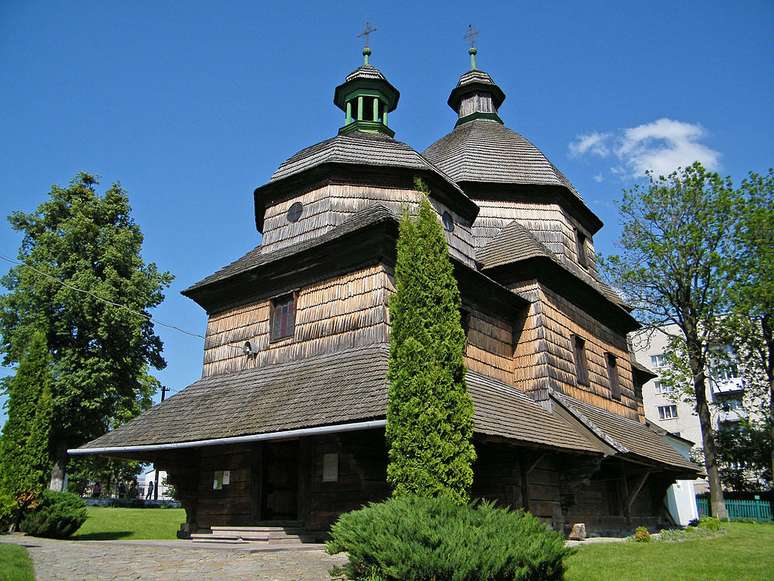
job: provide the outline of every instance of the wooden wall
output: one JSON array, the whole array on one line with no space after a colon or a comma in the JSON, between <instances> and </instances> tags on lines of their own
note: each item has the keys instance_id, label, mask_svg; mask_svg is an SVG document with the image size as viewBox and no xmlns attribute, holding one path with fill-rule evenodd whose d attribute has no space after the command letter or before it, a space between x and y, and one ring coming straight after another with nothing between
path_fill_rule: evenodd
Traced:
<instances>
[{"instance_id":1,"label":"wooden wall","mask_svg":"<svg viewBox=\"0 0 774 581\"><path fill-rule=\"evenodd\" d=\"M208 528L212 526L247 526L255 522L256 508L258 500L257 482L253 475L256 465L256 446L242 445L240 446L221 446L201 448L198 485L197 522L199 528ZM230 483L219 490L213 490L214 471L230 470Z\"/></svg>"},{"instance_id":2,"label":"wooden wall","mask_svg":"<svg viewBox=\"0 0 774 581\"><path fill-rule=\"evenodd\" d=\"M412 189L407 189L359 185L327 184L307 192L287 198L266 208L262 244L263 252L268 252L319 236L345 221L354 214L370 205L378 203L390 209L400 216L405 204L414 212L422 195ZM471 266L474 264L474 243L470 223L431 196L430 200L440 217L446 210L453 216L455 223L454 231L445 233L451 254ZM294 202L302 202L304 207L301 217L296 223L288 223L286 216L287 211Z\"/></svg>"},{"instance_id":3,"label":"wooden wall","mask_svg":"<svg viewBox=\"0 0 774 581\"><path fill-rule=\"evenodd\" d=\"M586 235L586 253L588 264L593 271L596 267L596 258L591 234L576 220L557 204L533 204L504 200L475 200L481 209L473 225L476 248L483 247L490 241L511 221L516 220L525 227L540 241L560 257L578 263L575 234L576 229Z\"/></svg>"},{"instance_id":4,"label":"wooden wall","mask_svg":"<svg viewBox=\"0 0 774 581\"><path fill-rule=\"evenodd\" d=\"M465 363L468 368L508 384L513 384L514 358L514 329L513 324L503 319L492 316L475 309L470 309L469 325L465 350Z\"/></svg>"},{"instance_id":5,"label":"wooden wall","mask_svg":"<svg viewBox=\"0 0 774 581\"><path fill-rule=\"evenodd\" d=\"M528 281L512 286L512 290L532 302L524 321L515 355L515 385L526 391L537 391L549 386L577 399L626 417L640 420L639 404L635 396L631 364L626 337L603 325L566 299L535 281ZM572 334L576 334L585 340L589 385L578 384L572 344ZM620 401L612 400L605 356L609 352L616 356L622 397Z\"/></svg>"},{"instance_id":6,"label":"wooden wall","mask_svg":"<svg viewBox=\"0 0 774 581\"><path fill-rule=\"evenodd\" d=\"M269 327L270 299L212 314L209 319L206 333L203 376L234 372L250 367L258 367L369 344L387 342L387 320L386 297L391 283L382 264L329 279L298 290L294 337L274 342L269 342ZM240 350L245 341L250 341L257 347L258 355L253 358L245 357Z\"/></svg>"},{"instance_id":7,"label":"wooden wall","mask_svg":"<svg viewBox=\"0 0 774 581\"><path fill-rule=\"evenodd\" d=\"M376 502L386 499L391 492L386 482L387 450L383 430L370 430L314 438L310 441L306 495L302 511L304 515L304 526L309 530L327 530L340 514L359 508L370 502ZM322 482L323 456L327 453L339 453L339 477L337 482Z\"/></svg>"}]
</instances>

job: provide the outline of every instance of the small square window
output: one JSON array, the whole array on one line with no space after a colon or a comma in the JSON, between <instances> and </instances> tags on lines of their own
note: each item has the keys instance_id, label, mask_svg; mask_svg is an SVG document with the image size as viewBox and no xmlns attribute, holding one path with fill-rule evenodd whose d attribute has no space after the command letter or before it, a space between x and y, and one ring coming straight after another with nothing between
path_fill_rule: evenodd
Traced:
<instances>
[{"instance_id":1,"label":"small square window","mask_svg":"<svg viewBox=\"0 0 774 581\"><path fill-rule=\"evenodd\" d=\"M670 419L674 419L678 417L677 406L675 405L667 405L665 406L658 406L659 419L663 420Z\"/></svg>"},{"instance_id":2,"label":"small square window","mask_svg":"<svg viewBox=\"0 0 774 581\"><path fill-rule=\"evenodd\" d=\"M270 318L270 340L275 341L294 336L295 312L295 294L289 294L272 300Z\"/></svg>"},{"instance_id":3,"label":"small square window","mask_svg":"<svg viewBox=\"0 0 774 581\"><path fill-rule=\"evenodd\" d=\"M572 335L572 339L576 372L577 383L583 385L589 385L589 378L588 369L585 351L585 340L576 335Z\"/></svg>"},{"instance_id":4,"label":"small square window","mask_svg":"<svg viewBox=\"0 0 774 581\"><path fill-rule=\"evenodd\" d=\"M658 368L664 367L667 364L666 355L662 353L663 354L651 355L651 363L653 367Z\"/></svg>"},{"instance_id":5,"label":"small square window","mask_svg":"<svg viewBox=\"0 0 774 581\"><path fill-rule=\"evenodd\" d=\"M327 453L323 455L323 467L322 482L338 482L339 464L339 457L338 453Z\"/></svg>"}]
</instances>

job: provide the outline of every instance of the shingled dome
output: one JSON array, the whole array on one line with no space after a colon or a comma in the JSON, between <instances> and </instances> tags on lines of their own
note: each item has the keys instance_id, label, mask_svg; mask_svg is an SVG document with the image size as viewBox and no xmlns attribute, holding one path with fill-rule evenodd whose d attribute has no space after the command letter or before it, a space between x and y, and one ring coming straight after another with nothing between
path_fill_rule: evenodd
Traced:
<instances>
[{"instance_id":1,"label":"shingled dome","mask_svg":"<svg viewBox=\"0 0 774 581\"><path fill-rule=\"evenodd\" d=\"M580 200L580 195L571 183L548 159L539 149L521 135L499 123L489 119L473 119L457 126L454 130L431 145L423 154L427 158L458 183L467 182L476 182L557 186L565 188Z\"/></svg>"}]
</instances>

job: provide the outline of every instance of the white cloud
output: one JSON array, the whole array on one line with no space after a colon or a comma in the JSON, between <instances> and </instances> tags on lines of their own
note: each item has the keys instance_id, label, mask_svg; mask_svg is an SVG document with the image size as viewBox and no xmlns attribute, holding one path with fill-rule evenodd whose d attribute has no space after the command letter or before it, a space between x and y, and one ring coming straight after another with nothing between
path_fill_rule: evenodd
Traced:
<instances>
[{"instance_id":1,"label":"white cloud","mask_svg":"<svg viewBox=\"0 0 774 581\"><path fill-rule=\"evenodd\" d=\"M637 178L643 176L649 169L657 175L665 175L680 167L685 167L696 161L701 162L707 169L714 170L719 167L720 153L701 142L706 136L706 130L700 125L664 118L655 121L623 130L614 135L597 132L578 136L570 145L571 156L590 154L607 158L611 153L620 160L620 165L610 169L615 174Z\"/></svg>"},{"instance_id":2,"label":"white cloud","mask_svg":"<svg viewBox=\"0 0 774 581\"><path fill-rule=\"evenodd\" d=\"M608 133L593 132L588 134L578 135L575 141L570 143L569 148L571 157L580 156L589 153L602 157L606 157L610 152L607 143L610 137Z\"/></svg>"},{"instance_id":3,"label":"white cloud","mask_svg":"<svg viewBox=\"0 0 774 581\"><path fill-rule=\"evenodd\" d=\"M597 183L601 183L604 181L604 177L602 174L598 174L594 176L593 175L593 180Z\"/></svg>"}]
</instances>

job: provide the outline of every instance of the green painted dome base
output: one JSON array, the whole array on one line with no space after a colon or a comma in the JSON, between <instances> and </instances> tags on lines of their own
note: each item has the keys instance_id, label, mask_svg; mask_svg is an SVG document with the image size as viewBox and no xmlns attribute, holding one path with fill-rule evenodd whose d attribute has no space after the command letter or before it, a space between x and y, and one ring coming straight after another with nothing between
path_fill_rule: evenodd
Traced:
<instances>
[{"instance_id":1,"label":"green painted dome base","mask_svg":"<svg viewBox=\"0 0 774 581\"><path fill-rule=\"evenodd\" d=\"M341 136L356 131L372 133L380 133L388 135L390 137L394 137L395 132L381 122L375 121L356 120L340 128L338 132Z\"/></svg>"}]
</instances>

